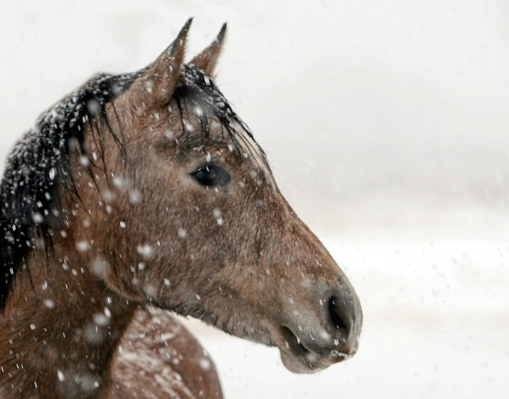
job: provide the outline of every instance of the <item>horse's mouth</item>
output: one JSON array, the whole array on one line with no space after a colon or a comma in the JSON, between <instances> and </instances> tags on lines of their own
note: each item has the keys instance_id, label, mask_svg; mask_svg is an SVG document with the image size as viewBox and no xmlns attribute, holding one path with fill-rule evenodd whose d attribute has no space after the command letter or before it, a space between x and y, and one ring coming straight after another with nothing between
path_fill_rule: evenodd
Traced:
<instances>
[{"instance_id":1,"label":"horse's mouth","mask_svg":"<svg viewBox=\"0 0 509 399\"><path fill-rule=\"evenodd\" d=\"M284 344L279 346L282 362L289 371L300 374L308 374L317 372L326 368L333 364L346 360L354 355L341 352L337 348L321 351L327 353L327 356L317 354L316 351L309 349L302 341L290 328L283 326L280 330Z\"/></svg>"}]
</instances>

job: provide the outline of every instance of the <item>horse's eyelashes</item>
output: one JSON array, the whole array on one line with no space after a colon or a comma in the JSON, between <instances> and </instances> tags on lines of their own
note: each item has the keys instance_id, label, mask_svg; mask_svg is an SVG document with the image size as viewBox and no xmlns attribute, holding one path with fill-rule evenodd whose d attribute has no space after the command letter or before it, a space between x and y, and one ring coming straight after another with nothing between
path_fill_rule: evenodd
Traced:
<instances>
[{"instance_id":1,"label":"horse's eyelashes","mask_svg":"<svg viewBox=\"0 0 509 399\"><path fill-rule=\"evenodd\" d=\"M210 186L225 185L229 182L231 178L228 172L219 166L213 164L209 164L204 166L200 167L192 173L192 175L198 183L204 186Z\"/></svg>"}]
</instances>

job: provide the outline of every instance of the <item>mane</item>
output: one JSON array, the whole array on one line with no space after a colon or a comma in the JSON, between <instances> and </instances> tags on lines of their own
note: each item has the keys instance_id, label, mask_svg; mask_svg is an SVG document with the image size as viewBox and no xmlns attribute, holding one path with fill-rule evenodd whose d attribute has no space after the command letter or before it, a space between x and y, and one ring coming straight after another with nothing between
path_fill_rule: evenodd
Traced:
<instances>
[{"instance_id":1,"label":"mane","mask_svg":"<svg viewBox=\"0 0 509 399\"><path fill-rule=\"evenodd\" d=\"M22 269L27 269L27 257L30 249L46 249L46 255L52 247L52 236L62 224L62 198L68 192L79 201L79 194L73 182L71 166L71 154L76 152L93 180L92 166L105 172L105 161L100 165L85 157L84 133L88 125L101 143L101 134L111 134L121 151L125 151L123 141L111 128L106 110L107 103L113 104L114 115L118 119L113 100L126 91L143 70L132 73L117 75L98 75L89 80L84 86L65 98L40 117L35 126L15 147L8 159L0 187L0 278L0 309L4 309L8 294L18 272ZM178 139L186 139L190 133L186 119L192 111L198 119L202 131L203 145L207 144L210 137L211 121L217 120L237 149L244 148L260 151L249 129L240 119L208 76L192 65L185 65L173 96L180 111L182 131ZM252 143L246 140L244 133L252 139Z\"/></svg>"}]
</instances>

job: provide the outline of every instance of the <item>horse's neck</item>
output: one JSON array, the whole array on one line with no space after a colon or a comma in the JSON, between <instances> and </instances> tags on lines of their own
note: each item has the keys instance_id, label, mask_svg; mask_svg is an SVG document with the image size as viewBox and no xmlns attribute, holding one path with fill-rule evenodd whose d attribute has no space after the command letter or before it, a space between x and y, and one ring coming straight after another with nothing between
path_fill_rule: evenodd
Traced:
<instances>
[{"instance_id":1,"label":"horse's neck","mask_svg":"<svg viewBox=\"0 0 509 399\"><path fill-rule=\"evenodd\" d=\"M111 382L110 370L115 350L136 308L103 287L79 267L62 271L62 264L38 265L30 263L30 278L26 272L17 276L14 295L0 320L0 392L4 399L21 397L48 398L73 397L87 399L107 397Z\"/></svg>"}]
</instances>

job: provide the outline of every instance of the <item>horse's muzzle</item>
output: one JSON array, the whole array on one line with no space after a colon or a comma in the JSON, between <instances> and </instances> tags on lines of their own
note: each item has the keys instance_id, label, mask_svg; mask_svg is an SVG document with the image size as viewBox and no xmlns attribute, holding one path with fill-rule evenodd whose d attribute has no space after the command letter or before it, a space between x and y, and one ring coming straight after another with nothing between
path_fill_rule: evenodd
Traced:
<instances>
[{"instance_id":1,"label":"horse's muzzle","mask_svg":"<svg viewBox=\"0 0 509 399\"><path fill-rule=\"evenodd\" d=\"M310 314L304 314L289 321L280 328L280 334L283 344L279 346L281 353L282 360L286 368L295 373L313 373L328 367L333 364L346 360L351 357L357 352L363 317L359 299L350 283L346 278L342 278L341 286L330 289L321 290L314 295L320 308Z\"/></svg>"}]
</instances>

